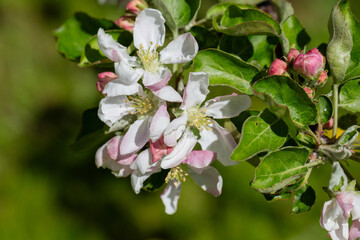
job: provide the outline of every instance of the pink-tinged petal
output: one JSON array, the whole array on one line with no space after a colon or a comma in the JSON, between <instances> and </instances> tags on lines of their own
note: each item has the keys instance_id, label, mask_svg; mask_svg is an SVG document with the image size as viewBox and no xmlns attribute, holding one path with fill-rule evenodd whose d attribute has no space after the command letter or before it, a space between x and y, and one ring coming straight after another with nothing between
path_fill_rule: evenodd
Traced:
<instances>
[{"instance_id":1,"label":"pink-tinged petal","mask_svg":"<svg viewBox=\"0 0 360 240\"><path fill-rule=\"evenodd\" d=\"M121 140L121 136L115 136L107 142L107 150L109 155L111 159L116 160L117 160L118 156L120 157L119 148L120 142Z\"/></svg>"},{"instance_id":2,"label":"pink-tinged petal","mask_svg":"<svg viewBox=\"0 0 360 240\"><path fill-rule=\"evenodd\" d=\"M144 75L143 82L144 86L153 91L157 91L166 86L172 75L170 70L167 68L160 67L159 71L151 73L149 72L145 72Z\"/></svg>"},{"instance_id":3,"label":"pink-tinged petal","mask_svg":"<svg viewBox=\"0 0 360 240\"><path fill-rule=\"evenodd\" d=\"M129 165L129 166L133 163L137 156L137 154L129 154L131 155L121 156L121 158L117 160L118 163L124 165Z\"/></svg>"},{"instance_id":4,"label":"pink-tinged petal","mask_svg":"<svg viewBox=\"0 0 360 240\"><path fill-rule=\"evenodd\" d=\"M152 154L153 161L154 163L159 161L165 154L169 154L173 149L173 147L168 147L164 142L164 140L162 136L160 139L155 142L150 141L150 146Z\"/></svg>"},{"instance_id":5,"label":"pink-tinged petal","mask_svg":"<svg viewBox=\"0 0 360 240\"><path fill-rule=\"evenodd\" d=\"M360 220L358 219L354 221L353 221L352 225L350 229L349 236L349 240L355 240L359 238L360 238Z\"/></svg>"},{"instance_id":6,"label":"pink-tinged petal","mask_svg":"<svg viewBox=\"0 0 360 240\"><path fill-rule=\"evenodd\" d=\"M108 83L105 87L103 91L104 94L107 94L107 96L130 95L137 93L141 90L141 85L137 83L139 79L140 79L142 75L142 71L137 69L132 68L131 66L124 62L119 62L121 63L115 63L115 71L118 78Z\"/></svg>"},{"instance_id":7,"label":"pink-tinged petal","mask_svg":"<svg viewBox=\"0 0 360 240\"><path fill-rule=\"evenodd\" d=\"M150 139L154 142L158 140L164 132L170 122L170 116L168 112L167 111L167 106L165 102L163 105L161 105L155 114L151 123L150 128Z\"/></svg>"},{"instance_id":8,"label":"pink-tinged petal","mask_svg":"<svg viewBox=\"0 0 360 240\"><path fill-rule=\"evenodd\" d=\"M181 189L181 183L175 185L173 181L169 181L169 182L163 193L161 195L161 199L165 207L165 212L170 215L175 213L177 209L178 201L180 197Z\"/></svg>"},{"instance_id":9,"label":"pink-tinged petal","mask_svg":"<svg viewBox=\"0 0 360 240\"><path fill-rule=\"evenodd\" d=\"M166 169L174 167L178 165L185 160L186 156L191 152L197 141L197 137L190 131L192 130L187 129L182 136L179 141L175 146L171 153L164 157L162 161L161 162L161 168Z\"/></svg>"},{"instance_id":10,"label":"pink-tinged petal","mask_svg":"<svg viewBox=\"0 0 360 240\"><path fill-rule=\"evenodd\" d=\"M133 189L136 194L139 194L142 187L143 187L143 182L144 184L145 180L149 178L153 173L150 173L142 174L139 172L134 171L131 175L131 184Z\"/></svg>"},{"instance_id":11,"label":"pink-tinged petal","mask_svg":"<svg viewBox=\"0 0 360 240\"><path fill-rule=\"evenodd\" d=\"M210 116L217 119L231 118L237 116L243 111L247 110L250 107L251 103L250 97L246 95L239 95L233 94L235 95L230 95L218 97L215 98L207 101L204 105L206 115Z\"/></svg>"},{"instance_id":12,"label":"pink-tinged petal","mask_svg":"<svg viewBox=\"0 0 360 240\"><path fill-rule=\"evenodd\" d=\"M197 42L191 33L186 33L181 35L177 38L168 44L160 53L160 62L164 64L168 64L185 63L191 61L196 55L198 51L198 46Z\"/></svg>"},{"instance_id":13,"label":"pink-tinged petal","mask_svg":"<svg viewBox=\"0 0 360 240\"><path fill-rule=\"evenodd\" d=\"M162 46L164 42L165 36L165 20L162 15L160 11L153 9L145 9L137 16L135 21L135 25L133 29L134 42L134 46L139 50L141 44L146 51L150 46L152 51L156 45ZM152 46L151 44L152 41Z\"/></svg>"},{"instance_id":14,"label":"pink-tinged petal","mask_svg":"<svg viewBox=\"0 0 360 240\"><path fill-rule=\"evenodd\" d=\"M164 132L164 141L167 146L175 146L177 142L177 141L182 135L186 128L186 124L188 119L187 117L187 113L185 110L182 115L180 117L176 118L169 124Z\"/></svg>"},{"instance_id":15,"label":"pink-tinged petal","mask_svg":"<svg viewBox=\"0 0 360 240\"><path fill-rule=\"evenodd\" d=\"M348 221L348 219L344 216L343 211L339 204L337 203L336 199L332 199L332 200L325 202L322 211L322 215L320 221L320 223L323 228L329 232L338 230L341 227L343 223Z\"/></svg>"},{"instance_id":16,"label":"pink-tinged petal","mask_svg":"<svg viewBox=\"0 0 360 240\"><path fill-rule=\"evenodd\" d=\"M111 72L103 72L98 74L98 80L96 84L98 90L101 95L106 85L113 80L117 79L118 77L115 73Z\"/></svg>"},{"instance_id":17,"label":"pink-tinged petal","mask_svg":"<svg viewBox=\"0 0 360 240\"><path fill-rule=\"evenodd\" d=\"M99 104L98 115L100 119L110 127L116 122L129 113L129 111L131 111L134 109L126 102L128 97L124 96L117 96L115 97L106 97L101 100Z\"/></svg>"},{"instance_id":18,"label":"pink-tinged petal","mask_svg":"<svg viewBox=\"0 0 360 240\"><path fill-rule=\"evenodd\" d=\"M198 170L197 170L191 167L188 170L189 175L190 175L197 185L198 185L205 191L210 193L216 197L220 195L221 195L223 183L223 180L218 170L210 166L203 169L202 170L200 174Z\"/></svg>"},{"instance_id":19,"label":"pink-tinged petal","mask_svg":"<svg viewBox=\"0 0 360 240\"><path fill-rule=\"evenodd\" d=\"M204 150L209 150L217 153L217 159L225 166L230 166L235 165L239 162L236 162L229 159L231 155L236 146L236 143L232 136L226 129L222 127L216 122L214 122L211 130L201 129L200 134L201 138L198 141Z\"/></svg>"},{"instance_id":20,"label":"pink-tinged petal","mask_svg":"<svg viewBox=\"0 0 360 240\"><path fill-rule=\"evenodd\" d=\"M216 158L216 153L207 150L204 150L200 151L193 151L188 154L186 158L183 162L184 163L188 164L193 167L198 168L204 168L210 165Z\"/></svg>"},{"instance_id":21,"label":"pink-tinged petal","mask_svg":"<svg viewBox=\"0 0 360 240\"><path fill-rule=\"evenodd\" d=\"M154 95L155 95L161 99L170 102L182 102L182 99L180 95L176 90L169 86L166 86L157 91L153 91Z\"/></svg>"},{"instance_id":22,"label":"pink-tinged petal","mask_svg":"<svg viewBox=\"0 0 360 240\"><path fill-rule=\"evenodd\" d=\"M151 117L146 117L148 118L136 120L130 127L127 132L124 136L123 140L120 145L120 153L123 155L134 153L141 149L149 140L149 134L150 134L149 130L151 121Z\"/></svg>"},{"instance_id":23,"label":"pink-tinged petal","mask_svg":"<svg viewBox=\"0 0 360 240\"><path fill-rule=\"evenodd\" d=\"M208 88L209 84L209 75L203 72L190 72L188 82L185 88L183 96L183 102L180 108L183 109L187 108L188 109L196 105L200 105L205 99L207 95L209 92Z\"/></svg>"},{"instance_id":24,"label":"pink-tinged petal","mask_svg":"<svg viewBox=\"0 0 360 240\"><path fill-rule=\"evenodd\" d=\"M354 195L353 208L351 212L352 216L352 218L353 220L358 219L360 219L360 195L358 193L354 193Z\"/></svg>"},{"instance_id":25,"label":"pink-tinged petal","mask_svg":"<svg viewBox=\"0 0 360 240\"><path fill-rule=\"evenodd\" d=\"M350 213L353 207L354 197L353 193L349 192L342 192L338 194L336 198L338 203L342 209L346 218L348 218L350 217Z\"/></svg>"},{"instance_id":26,"label":"pink-tinged petal","mask_svg":"<svg viewBox=\"0 0 360 240\"><path fill-rule=\"evenodd\" d=\"M112 61L115 62L121 62L123 61L127 63L132 66L138 66L138 65L134 56L129 56L127 53L127 48L123 46L114 40L111 35L105 33L103 29L99 28L97 36L98 36L98 42L101 52L108 58Z\"/></svg>"}]
</instances>

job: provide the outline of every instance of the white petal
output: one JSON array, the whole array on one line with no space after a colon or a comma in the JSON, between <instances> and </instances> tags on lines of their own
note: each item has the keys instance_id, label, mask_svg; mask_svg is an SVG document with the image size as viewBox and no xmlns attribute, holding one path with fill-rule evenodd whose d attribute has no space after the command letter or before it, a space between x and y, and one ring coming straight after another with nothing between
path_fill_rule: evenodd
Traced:
<instances>
[{"instance_id":1,"label":"white petal","mask_svg":"<svg viewBox=\"0 0 360 240\"><path fill-rule=\"evenodd\" d=\"M177 209L178 201L180 197L181 189L181 183L179 183L176 187L173 181L169 181L168 185L167 186L161 196L162 201L165 207L165 212L170 215L175 213Z\"/></svg>"},{"instance_id":2,"label":"white petal","mask_svg":"<svg viewBox=\"0 0 360 240\"><path fill-rule=\"evenodd\" d=\"M332 199L332 200L325 202L322 210L322 214L320 222L321 226L328 231L334 231L340 228L343 223L343 222L348 221L345 217L343 213L343 211L339 204L337 203L336 199Z\"/></svg>"},{"instance_id":3,"label":"white petal","mask_svg":"<svg viewBox=\"0 0 360 240\"><path fill-rule=\"evenodd\" d=\"M200 105L205 99L207 95L209 92L208 88L209 84L209 78L208 74L201 72L190 72L188 81L184 91L183 98L183 102L180 108L183 109L187 108L188 109L196 105Z\"/></svg>"},{"instance_id":4,"label":"white petal","mask_svg":"<svg viewBox=\"0 0 360 240\"><path fill-rule=\"evenodd\" d=\"M175 119L169 124L164 133L164 141L166 145L171 147L176 145L177 141L182 135L186 128L186 124L188 119L187 117L187 113L185 110L182 115L179 117Z\"/></svg>"},{"instance_id":5,"label":"white petal","mask_svg":"<svg viewBox=\"0 0 360 240\"><path fill-rule=\"evenodd\" d=\"M133 27L134 44L137 49L140 49L140 43L146 51L151 45L150 44L151 41L154 48L156 44L157 45L162 46L164 42L165 36L165 20L162 15L160 11L153 9L148 8L142 11L136 18L134 28Z\"/></svg>"},{"instance_id":6,"label":"white petal","mask_svg":"<svg viewBox=\"0 0 360 240\"><path fill-rule=\"evenodd\" d=\"M146 117L148 118L136 120L130 127L127 132L124 136L123 140L120 145L120 153L123 155L134 153L141 149L149 140L149 130L151 121L151 117Z\"/></svg>"},{"instance_id":7,"label":"white petal","mask_svg":"<svg viewBox=\"0 0 360 240\"><path fill-rule=\"evenodd\" d=\"M206 110L206 115L219 119L230 118L237 116L243 111L244 111L250 107L251 103L250 97L246 95L229 95L225 96L217 97L216 98L209 100L204 104L203 108L207 109Z\"/></svg>"},{"instance_id":8,"label":"white petal","mask_svg":"<svg viewBox=\"0 0 360 240\"><path fill-rule=\"evenodd\" d=\"M119 62L121 63L115 63L115 71L118 78L106 84L106 85L103 91L104 94L107 94L107 96L130 95L134 94L140 91L141 87L141 85L137 83L140 78L142 75L142 71L137 70L132 68L131 66L124 62Z\"/></svg>"},{"instance_id":9,"label":"white petal","mask_svg":"<svg viewBox=\"0 0 360 240\"><path fill-rule=\"evenodd\" d=\"M201 173L200 173L195 169L191 167L188 170L189 175L190 175L197 185L199 185L203 190L208 192L215 196L216 197L220 195L222 190L223 180L218 170L210 166L209 167L202 169Z\"/></svg>"},{"instance_id":10,"label":"white petal","mask_svg":"<svg viewBox=\"0 0 360 240\"><path fill-rule=\"evenodd\" d=\"M187 129L182 136L179 141L175 146L171 153L162 159L161 166L164 169L166 169L174 167L178 165L185 160L187 154L191 152L197 141L197 137L188 129Z\"/></svg>"},{"instance_id":11,"label":"white petal","mask_svg":"<svg viewBox=\"0 0 360 240\"><path fill-rule=\"evenodd\" d=\"M146 87L153 91L157 91L166 86L172 75L170 70L167 68L161 67L159 70L159 71L153 73L147 72L144 73L143 83L145 87Z\"/></svg>"},{"instance_id":12,"label":"white petal","mask_svg":"<svg viewBox=\"0 0 360 240\"><path fill-rule=\"evenodd\" d=\"M191 61L196 55L198 51L198 45L194 37L193 37L191 33L186 33L181 35L177 38L168 44L166 48L163 49L160 53L160 61L164 64L185 63Z\"/></svg>"},{"instance_id":13,"label":"white petal","mask_svg":"<svg viewBox=\"0 0 360 240\"><path fill-rule=\"evenodd\" d=\"M150 139L154 142L156 142L161 136L162 135L169 124L170 122L170 116L168 112L167 111L167 106L165 102L163 105L161 105L153 117L153 119L150 126Z\"/></svg>"},{"instance_id":14,"label":"white petal","mask_svg":"<svg viewBox=\"0 0 360 240\"><path fill-rule=\"evenodd\" d=\"M129 56L127 53L127 48L123 46L114 40L111 35L105 33L103 29L101 27L98 31L98 42L101 52L108 58L114 62L121 62L123 61L127 63L132 66L138 66L136 59L134 56Z\"/></svg>"},{"instance_id":15,"label":"white petal","mask_svg":"<svg viewBox=\"0 0 360 240\"><path fill-rule=\"evenodd\" d=\"M358 219L360 219L360 195L356 193L354 195L353 208L351 212L352 214L352 218L353 220Z\"/></svg>"},{"instance_id":16,"label":"white petal","mask_svg":"<svg viewBox=\"0 0 360 240\"><path fill-rule=\"evenodd\" d=\"M236 162L229 159L231 155L236 146L236 143L232 136L226 129L221 127L217 122L213 122L212 130L201 129L200 134L201 137L198 141L202 147L203 150L209 150L217 153L217 159L225 166L230 166L235 165L239 162Z\"/></svg>"},{"instance_id":17,"label":"white petal","mask_svg":"<svg viewBox=\"0 0 360 240\"><path fill-rule=\"evenodd\" d=\"M152 157L150 149L146 149L139 154L135 160L131 165L131 169L135 170L141 173L141 174L145 174L150 167L153 163L152 161Z\"/></svg>"},{"instance_id":18,"label":"white petal","mask_svg":"<svg viewBox=\"0 0 360 240\"><path fill-rule=\"evenodd\" d=\"M215 160L217 155L214 152L206 150L201 150L203 151L193 151L188 154L186 158L183 162L193 167L198 168L204 168L208 166Z\"/></svg>"},{"instance_id":19,"label":"white petal","mask_svg":"<svg viewBox=\"0 0 360 240\"><path fill-rule=\"evenodd\" d=\"M335 161L332 165L332 171L331 178L329 182L329 189L333 191L337 191L339 190L334 188L337 188L341 183L342 185L340 189L340 190L344 190L348 184L348 180L346 175L345 175L344 171L339 163Z\"/></svg>"},{"instance_id":20,"label":"white petal","mask_svg":"<svg viewBox=\"0 0 360 240\"><path fill-rule=\"evenodd\" d=\"M106 97L101 100L99 104L98 115L101 120L109 126L111 127L112 125L123 117L128 114L128 112L133 110L133 108L126 102L127 98L126 96L117 96L115 97Z\"/></svg>"},{"instance_id":21,"label":"white petal","mask_svg":"<svg viewBox=\"0 0 360 240\"><path fill-rule=\"evenodd\" d=\"M169 86L166 86L157 91L153 91L153 93L161 99L170 102L182 102L182 99L180 95L176 90Z\"/></svg>"},{"instance_id":22,"label":"white petal","mask_svg":"<svg viewBox=\"0 0 360 240\"><path fill-rule=\"evenodd\" d=\"M141 174L140 172L134 171L131 175L131 184L135 193L138 194L139 194L141 189L143 186L144 181L149 178L152 174L152 173Z\"/></svg>"},{"instance_id":23,"label":"white petal","mask_svg":"<svg viewBox=\"0 0 360 240\"><path fill-rule=\"evenodd\" d=\"M330 231L329 234L332 239L333 240L348 240L349 238L349 226L348 221L345 221L341 223L339 228L336 230Z\"/></svg>"}]
</instances>

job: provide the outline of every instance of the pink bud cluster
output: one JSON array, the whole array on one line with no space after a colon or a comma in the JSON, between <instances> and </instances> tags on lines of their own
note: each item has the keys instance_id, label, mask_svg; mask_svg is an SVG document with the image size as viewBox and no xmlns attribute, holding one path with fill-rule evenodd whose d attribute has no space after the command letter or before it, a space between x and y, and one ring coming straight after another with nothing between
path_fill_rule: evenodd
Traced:
<instances>
[{"instance_id":1,"label":"pink bud cluster","mask_svg":"<svg viewBox=\"0 0 360 240\"><path fill-rule=\"evenodd\" d=\"M115 21L114 22L117 26L126 30L130 32L132 32L135 22L135 17L143 10L149 7L145 0L132 0L127 4L126 8L127 12L126 14Z\"/></svg>"}]
</instances>

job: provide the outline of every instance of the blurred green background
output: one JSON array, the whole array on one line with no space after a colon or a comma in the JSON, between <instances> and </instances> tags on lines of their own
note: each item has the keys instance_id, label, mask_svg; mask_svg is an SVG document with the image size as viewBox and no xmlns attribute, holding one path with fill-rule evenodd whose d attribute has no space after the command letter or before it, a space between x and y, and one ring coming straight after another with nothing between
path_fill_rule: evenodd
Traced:
<instances>
[{"instance_id":1,"label":"blurred green background","mask_svg":"<svg viewBox=\"0 0 360 240\"><path fill-rule=\"evenodd\" d=\"M281 201L269 204L262 195L250 188L249 183L253 179L254 169L250 164L240 163L234 168L218 167L224 179L223 194L216 198L203 191L190 180L184 184L177 212L174 216L165 215L159 192L134 194L129 179L116 179L108 170L96 169L94 162L94 151L78 153L70 152L69 147L79 130L82 111L97 106L100 98L95 86L97 78L93 69L81 69L61 56L56 50L55 40L51 33L76 11L84 11L93 16L116 20L122 12L113 6L99 6L95 0L0 0L0 71L1 75L0 106L0 239L8 240L91 239L97 240L108 239L251 239L255 240L270 239L328 239L326 231L320 228L319 221L322 204L329 199L320 187L327 185L331 170L328 165L314 170L309 182L317 193L317 200L311 212L299 215L290 215L291 201ZM328 41L327 24L329 14L336 0L292 0L296 13L313 38L310 47L314 47ZM201 15L216 1L204 0ZM355 14L359 15L359 2L352 1Z\"/></svg>"}]
</instances>

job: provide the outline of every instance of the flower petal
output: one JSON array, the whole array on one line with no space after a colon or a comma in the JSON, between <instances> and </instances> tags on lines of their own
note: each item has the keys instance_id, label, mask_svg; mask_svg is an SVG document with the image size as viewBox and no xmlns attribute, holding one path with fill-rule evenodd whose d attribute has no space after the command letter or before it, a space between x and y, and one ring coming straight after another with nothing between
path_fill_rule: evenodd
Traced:
<instances>
[{"instance_id":1,"label":"flower petal","mask_svg":"<svg viewBox=\"0 0 360 240\"><path fill-rule=\"evenodd\" d=\"M338 229L334 230L329 232L329 234L332 239L333 240L348 240L349 236L349 226L348 221L343 221L340 225Z\"/></svg>"},{"instance_id":2,"label":"flower petal","mask_svg":"<svg viewBox=\"0 0 360 240\"><path fill-rule=\"evenodd\" d=\"M177 141L182 135L186 128L186 124L188 119L187 117L187 113L185 110L182 115L179 117L175 119L169 124L164 133L164 141L167 146L175 146L177 142Z\"/></svg>"},{"instance_id":3,"label":"flower petal","mask_svg":"<svg viewBox=\"0 0 360 240\"><path fill-rule=\"evenodd\" d=\"M200 134L201 138L198 141L204 150L209 150L217 153L217 159L225 166L230 166L235 165L239 162L236 162L229 159L231 155L236 146L236 143L231 134L224 128L223 128L215 121L212 126L212 130L201 129Z\"/></svg>"},{"instance_id":4,"label":"flower petal","mask_svg":"<svg viewBox=\"0 0 360 240\"><path fill-rule=\"evenodd\" d=\"M121 62L123 61L132 66L138 66L136 59L134 56L129 56L127 53L127 48L123 46L114 40L111 35L105 33L103 29L99 28L97 36L98 36L98 42L101 52L108 58L112 61L115 62Z\"/></svg>"},{"instance_id":5,"label":"flower petal","mask_svg":"<svg viewBox=\"0 0 360 240\"><path fill-rule=\"evenodd\" d=\"M156 44L157 45L162 46L164 42L165 36L165 20L162 15L160 11L153 9L145 9L136 17L135 24L133 30L134 42L134 46L138 49L140 49L140 45L141 43L145 50L149 49L150 47L154 48ZM154 43L151 46L150 42Z\"/></svg>"},{"instance_id":6,"label":"flower petal","mask_svg":"<svg viewBox=\"0 0 360 240\"><path fill-rule=\"evenodd\" d=\"M186 33L181 35L174 40L169 43L160 53L160 62L164 64L186 63L187 62L191 61L196 55L198 51L198 46L197 42L191 33Z\"/></svg>"},{"instance_id":7,"label":"flower petal","mask_svg":"<svg viewBox=\"0 0 360 240\"><path fill-rule=\"evenodd\" d=\"M195 169L191 167L188 169L189 176L190 175L197 185L199 185L203 190L208 192L215 196L216 197L220 195L221 195L222 190L223 180L218 170L210 166L203 169L202 170L200 174L196 169Z\"/></svg>"},{"instance_id":8,"label":"flower petal","mask_svg":"<svg viewBox=\"0 0 360 240\"><path fill-rule=\"evenodd\" d=\"M166 86L172 75L170 70L167 68L161 67L159 70L159 71L151 73L149 72L145 72L144 75L143 82L144 86L153 91L157 91Z\"/></svg>"},{"instance_id":9,"label":"flower petal","mask_svg":"<svg viewBox=\"0 0 360 240\"><path fill-rule=\"evenodd\" d=\"M178 165L183 161L184 161L188 153L190 153L195 145L197 141L197 137L190 131L192 130L187 129L182 136L179 141L175 146L171 153L162 159L161 164L161 168L166 169L174 167Z\"/></svg>"},{"instance_id":10,"label":"flower petal","mask_svg":"<svg viewBox=\"0 0 360 240\"><path fill-rule=\"evenodd\" d=\"M131 66L124 62L119 62L121 63L115 63L115 71L118 78L106 84L106 85L103 91L104 94L107 94L107 96L130 95L134 94L140 91L141 91L141 85L136 82L141 78L142 74L143 71L138 69L133 69Z\"/></svg>"},{"instance_id":11,"label":"flower petal","mask_svg":"<svg viewBox=\"0 0 360 240\"><path fill-rule=\"evenodd\" d=\"M176 187L173 181L169 181L169 182L163 193L161 195L161 199L165 207L165 212L170 215L175 213L177 209L178 201L180 197L181 189L181 183L179 183Z\"/></svg>"},{"instance_id":12,"label":"flower petal","mask_svg":"<svg viewBox=\"0 0 360 240\"><path fill-rule=\"evenodd\" d=\"M135 171L131 174L131 184L133 189L136 194L139 194L142 187L143 187L143 182L144 184L145 180L149 178L153 173L140 174L142 173Z\"/></svg>"},{"instance_id":13,"label":"flower petal","mask_svg":"<svg viewBox=\"0 0 360 240\"><path fill-rule=\"evenodd\" d=\"M198 168L204 168L210 165L216 158L216 153L215 153L211 151L203 150L201 151L193 151L188 154L186 159L183 162L193 167Z\"/></svg>"},{"instance_id":14,"label":"flower petal","mask_svg":"<svg viewBox=\"0 0 360 240\"><path fill-rule=\"evenodd\" d=\"M345 217L348 218L350 217L350 213L353 208L354 196L354 194L350 192L340 192L336 197L338 203L342 209Z\"/></svg>"},{"instance_id":15,"label":"flower petal","mask_svg":"<svg viewBox=\"0 0 360 240\"><path fill-rule=\"evenodd\" d=\"M153 93L161 99L170 102L182 102L182 99L180 95L176 90L169 86L166 86L157 91L153 91Z\"/></svg>"},{"instance_id":16,"label":"flower petal","mask_svg":"<svg viewBox=\"0 0 360 240\"><path fill-rule=\"evenodd\" d=\"M209 78L208 74L201 72L190 72L188 82L184 90L183 98L183 102L180 108L183 109L187 108L188 109L196 105L200 105L205 99L207 95L209 92L208 88L209 84Z\"/></svg>"},{"instance_id":17,"label":"flower petal","mask_svg":"<svg viewBox=\"0 0 360 240\"><path fill-rule=\"evenodd\" d=\"M325 202L322 211L322 215L320 221L321 226L329 232L334 231L339 229L343 223L348 221L348 219L344 217L343 211L339 204L337 203L336 199L332 199L332 200Z\"/></svg>"},{"instance_id":18,"label":"flower petal","mask_svg":"<svg viewBox=\"0 0 360 240\"><path fill-rule=\"evenodd\" d=\"M168 112L167 111L167 106L165 102L163 105L161 105L153 117L153 119L150 126L150 139L154 142L156 142L161 136L162 135L169 124L170 122L170 116Z\"/></svg>"},{"instance_id":19,"label":"flower petal","mask_svg":"<svg viewBox=\"0 0 360 240\"><path fill-rule=\"evenodd\" d=\"M250 107L251 103L250 97L246 95L239 95L233 94L235 95L230 95L218 97L215 98L207 101L204 105L206 115L219 119L230 118L237 116L243 111L244 111Z\"/></svg>"},{"instance_id":20,"label":"flower petal","mask_svg":"<svg viewBox=\"0 0 360 240\"><path fill-rule=\"evenodd\" d=\"M163 138L163 135L160 139L155 142L150 141L150 145L152 156L152 161L155 163L159 161L165 155L170 153L173 149L173 147L169 147L165 145Z\"/></svg>"},{"instance_id":21,"label":"flower petal","mask_svg":"<svg viewBox=\"0 0 360 240\"><path fill-rule=\"evenodd\" d=\"M120 145L120 153L123 155L134 153L141 149L149 140L149 133L150 135L149 129L151 121L151 117L146 117L148 118L136 120L130 127L127 132L124 136L123 140Z\"/></svg>"},{"instance_id":22,"label":"flower petal","mask_svg":"<svg viewBox=\"0 0 360 240\"><path fill-rule=\"evenodd\" d=\"M353 221L352 225L350 229L349 236L349 240L355 240L359 238L360 238L360 220L358 219L354 221Z\"/></svg>"},{"instance_id":23,"label":"flower petal","mask_svg":"<svg viewBox=\"0 0 360 240\"><path fill-rule=\"evenodd\" d=\"M127 101L127 97L125 96L117 96L115 97L106 97L101 100L99 104L98 115L100 119L110 127L116 122L126 115L130 113L127 112L134 110L133 109L126 101Z\"/></svg>"},{"instance_id":24,"label":"flower petal","mask_svg":"<svg viewBox=\"0 0 360 240\"><path fill-rule=\"evenodd\" d=\"M352 218L353 220L358 219L360 219L360 195L358 194L354 194L353 208L351 212L352 216Z\"/></svg>"}]
</instances>

